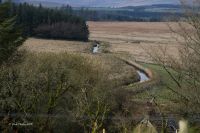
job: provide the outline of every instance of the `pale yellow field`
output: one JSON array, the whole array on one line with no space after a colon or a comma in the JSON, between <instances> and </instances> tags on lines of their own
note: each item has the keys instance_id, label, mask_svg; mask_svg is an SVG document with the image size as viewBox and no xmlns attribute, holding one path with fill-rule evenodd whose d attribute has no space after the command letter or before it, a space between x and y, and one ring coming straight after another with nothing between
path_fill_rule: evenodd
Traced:
<instances>
[{"instance_id":1,"label":"pale yellow field","mask_svg":"<svg viewBox=\"0 0 200 133\"><path fill-rule=\"evenodd\" d=\"M86 42L72 41L56 40L42 39L31 38L27 39L21 48L22 50L23 48L25 49L32 52L57 52L55 53L64 52L90 52L88 51L90 48L90 42Z\"/></svg>"},{"instance_id":2,"label":"pale yellow field","mask_svg":"<svg viewBox=\"0 0 200 133\"><path fill-rule=\"evenodd\" d=\"M175 34L172 34L171 29L170 31L169 25L177 30L179 30L177 27L179 26L175 23L155 22L88 22L90 33L90 39L93 40L98 40L102 41L109 42L110 46L109 51L114 52L112 53L126 52L133 55L136 59L137 60L146 62L150 60L149 54L146 53L149 52L153 53L159 50L159 49L163 49L165 48L170 55L174 56L178 56L178 48L181 45L177 42Z\"/></svg>"},{"instance_id":3,"label":"pale yellow field","mask_svg":"<svg viewBox=\"0 0 200 133\"><path fill-rule=\"evenodd\" d=\"M108 42L109 46L108 51L115 53L127 53L132 55L136 60L146 62L150 62L151 60L149 53L153 54L157 52L161 49L166 49L167 53L175 57L179 56L178 55L178 48L180 47L180 43L177 42L177 36L169 30L169 25L175 29L179 31L177 23L154 22L88 22L90 33L90 40L96 40L101 41ZM83 52L89 53L91 49L91 42L66 41L54 40L41 39L29 38L24 44L21 48L25 48L30 51L37 52L78 52L85 53Z\"/></svg>"}]
</instances>

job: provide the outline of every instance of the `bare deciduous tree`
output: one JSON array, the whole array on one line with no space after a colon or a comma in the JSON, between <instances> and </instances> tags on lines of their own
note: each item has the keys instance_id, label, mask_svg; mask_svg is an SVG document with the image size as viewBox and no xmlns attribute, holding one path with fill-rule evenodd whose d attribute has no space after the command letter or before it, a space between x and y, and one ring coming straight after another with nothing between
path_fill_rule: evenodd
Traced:
<instances>
[{"instance_id":1,"label":"bare deciduous tree","mask_svg":"<svg viewBox=\"0 0 200 133\"><path fill-rule=\"evenodd\" d=\"M172 87L169 85L167 85L168 90L169 89L177 95L176 99L180 102L181 108L184 113L199 113L200 111L200 10L200 2L199 0L191 2L183 1L182 2L183 7L185 14L185 19L178 22L175 28L169 24L169 27L173 33L176 37L176 40L180 43L180 47L178 49L178 56L176 57L171 56L169 52L167 52L167 49L162 47L159 51L153 54L152 53L150 54L154 61L161 65L168 74L173 81L175 83L176 87Z\"/></svg>"}]
</instances>

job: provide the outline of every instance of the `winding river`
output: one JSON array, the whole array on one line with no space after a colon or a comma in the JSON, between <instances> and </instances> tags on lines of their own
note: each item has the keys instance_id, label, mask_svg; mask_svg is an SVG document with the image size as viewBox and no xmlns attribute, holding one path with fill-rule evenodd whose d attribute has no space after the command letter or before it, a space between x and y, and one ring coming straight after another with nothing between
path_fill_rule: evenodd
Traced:
<instances>
[{"instance_id":1,"label":"winding river","mask_svg":"<svg viewBox=\"0 0 200 133\"><path fill-rule=\"evenodd\" d=\"M137 72L140 78L140 81L138 82L144 82L149 80L149 78L146 73L145 73L142 71L138 69L137 68ZM99 48L99 44L97 44L93 46L92 52L93 54L98 53Z\"/></svg>"},{"instance_id":2,"label":"winding river","mask_svg":"<svg viewBox=\"0 0 200 133\"><path fill-rule=\"evenodd\" d=\"M137 70L137 72L140 78L140 82L144 82L149 80L149 78L146 73L143 72L139 70Z\"/></svg>"},{"instance_id":3,"label":"winding river","mask_svg":"<svg viewBox=\"0 0 200 133\"><path fill-rule=\"evenodd\" d=\"M98 52L99 46L99 44L97 44L93 46L93 51L92 49L93 54Z\"/></svg>"}]
</instances>

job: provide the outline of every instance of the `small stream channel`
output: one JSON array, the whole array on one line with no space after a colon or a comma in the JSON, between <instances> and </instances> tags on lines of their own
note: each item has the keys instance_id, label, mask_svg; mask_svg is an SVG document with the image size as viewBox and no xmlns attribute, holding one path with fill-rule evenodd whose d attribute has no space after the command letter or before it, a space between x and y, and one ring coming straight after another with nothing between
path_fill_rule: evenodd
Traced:
<instances>
[{"instance_id":1,"label":"small stream channel","mask_svg":"<svg viewBox=\"0 0 200 133\"><path fill-rule=\"evenodd\" d=\"M144 82L149 80L149 78L146 73L142 72L141 70L137 70L137 72L140 78L140 81L138 82Z\"/></svg>"},{"instance_id":2,"label":"small stream channel","mask_svg":"<svg viewBox=\"0 0 200 133\"><path fill-rule=\"evenodd\" d=\"M140 81L138 82L144 82L149 80L149 78L146 73L145 73L142 71L138 69L137 68L137 72L140 78ZM97 44L93 45L92 53L94 54L99 52L98 51L100 46L97 42Z\"/></svg>"},{"instance_id":3,"label":"small stream channel","mask_svg":"<svg viewBox=\"0 0 200 133\"><path fill-rule=\"evenodd\" d=\"M99 49L99 44L98 43L94 45L93 46L93 51L92 49L93 54L97 53Z\"/></svg>"},{"instance_id":4,"label":"small stream channel","mask_svg":"<svg viewBox=\"0 0 200 133\"><path fill-rule=\"evenodd\" d=\"M149 76L143 71L137 68L136 67L137 71L137 72L140 78L140 82L139 80L140 83L150 80ZM171 129L172 127L175 132L177 128L178 130L178 127L177 126L174 118L172 119L173 118L169 119L168 117L169 128L170 127ZM94 54L99 52L99 50L100 44L96 43L98 44L93 45L92 53Z\"/></svg>"}]
</instances>

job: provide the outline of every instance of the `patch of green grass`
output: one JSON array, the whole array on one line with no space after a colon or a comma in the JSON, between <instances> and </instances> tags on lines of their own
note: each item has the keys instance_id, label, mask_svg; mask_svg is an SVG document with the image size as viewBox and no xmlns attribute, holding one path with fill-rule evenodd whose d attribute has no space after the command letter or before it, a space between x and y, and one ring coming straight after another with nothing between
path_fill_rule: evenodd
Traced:
<instances>
[{"instance_id":1,"label":"patch of green grass","mask_svg":"<svg viewBox=\"0 0 200 133\"><path fill-rule=\"evenodd\" d=\"M135 96L134 95L134 99L141 100L141 101L145 99L149 99L153 97L155 97L157 102L161 105L165 105L169 106L170 105L175 105L174 100L177 96L177 94L176 94L169 89L168 87L175 89L177 88L177 86L165 69L161 66L160 65L152 64L140 63L145 67L151 69L160 79L160 83L159 83L153 87L153 88L149 90L139 94ZM169 70L173 75L176 73L171 70Z\"/></svg>"},{"instance_id":2,"label":"patch of green grass","mask_svg":"<svg viewBox=\"0 0 200 133\"><path fill-rule=\"evenodd\" d=\"M162 83L175 85L173 80L172 80L170 76L167 72L162 66L154 64L149 64L143 63L140 65L144 65L143 66L150 69L156 73L160 78ZM169 70L173 75L175 73L171 71L173 70Z\"/></svg>"}]
</instances>

